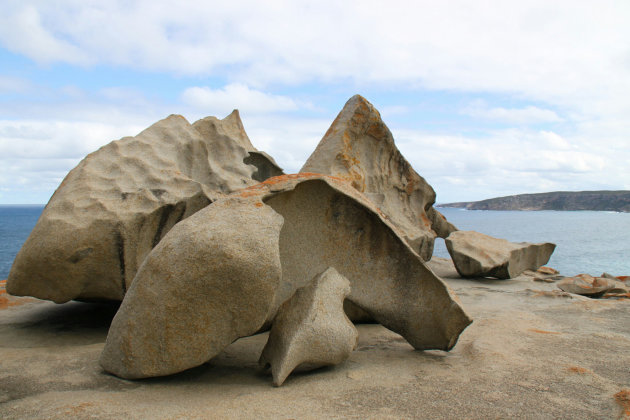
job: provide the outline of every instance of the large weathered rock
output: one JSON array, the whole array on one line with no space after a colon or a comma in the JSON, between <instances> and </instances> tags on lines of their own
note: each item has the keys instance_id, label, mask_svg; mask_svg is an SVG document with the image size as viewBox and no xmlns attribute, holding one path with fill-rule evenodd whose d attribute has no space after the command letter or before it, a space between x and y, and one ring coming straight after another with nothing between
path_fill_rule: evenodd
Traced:
<instances>
[{"instance_id":1,"label":"large weathered rock","mask_svg":"<svg viewBox=\"0 0 630 420\"><path fill-rule=\"evenodd\" d=\"M253 333L266 319L268 324L273 320L279 307L309 280L329 267L333 267L351 283L352 290L348 298L378 322L401 335L417 349L435 349L448 350L454 346L460 334L471 322L447 286L426 267L421 259L398 235L395 229L369 200L341 180L314 174L299 174L276 177L219 200L173 228L149 255L135 279L112 325L102 359L104 368L118 376L133 377L164 375L195 366L211 358L236 337ZM243 290L252 291L262 284L265 290L253 298L241 296ZM280 280L273 297L266 290ZM233 325L247 324L236 332Z\"/></svg>"},{"instance_id":2,"label":"large weathered rock","mask_svg":"<svg viewBox=\"0 0 630 420\"><path fill-rule=\"evenodd\" d=\"M432 207L435 201L435 193L431 186L414 170L396 147L392 134L381 118L379 112L365 99L359 95L355 95L348 101L303 167L300 172L312 172L335 176L349 181L355 189L365 194L389 219L396 226L413 249L426 261L430 259L433 252L434 240L436 236L445 238L457 229Z\"/></svg>"},{"instance_id":3,"label":"large weathered rock","mask_svg":"<svg viewBox=\"0 0 630 420\"><path fill-rule=\"evenodd\" d=\"M12 295L28 295L61 303L74 299L104 299L121 300L145 257L149 252L174 225L225 194L256 183L253 178L256 168L243 162L250 157L244 145L253 149L236 111L221 121L211 116L192 125L181 116L173 115L156 123L135 137L128 137L113 142L90 154L68 174L47 205L35 227L16 258L9 276L7 288Z\"/></svg>"},{"instance_id":4,"label":"large weathered rock","mask_svg":"<svg viewBox=\"0 0 630 420\"><path fill-rule=\"evenodd\" d=\"M501 279L514 278L526 270L535 270L547 263L555 248L555 244L549 243L534 244L530 243L513 243L503 239L496 238L473 231L457 231L450 234L445 240L447 248L458 272L463 277L495 277Z\"/></svg>"},{"instance_id":5,"label":"large weathered rock","mask_svg":"<svg viewBox=\"0 0 630 420\"><path fill-rule=\"evenodd\" d=\"M623 283L615 278L598 277L594 277L587 274L580 274L573 277L569 277L565 278L557 284L558 288L566 292L591 297L599 297L607 293L611 293L624 294L629 292L630 288Z\"/></svg>"},{"instance_id":6,"label":"large weathered rock","mask_svg":"<svg viewBox=\"0 0 630 420\"><path fill-rule=\"evenodd\" d=\"M278 248L282 217L265 205L256 206L248 199L234 198L218 202L177 224L154 249L145 260L112 323L100 361L105 370L125 378L138 378L165 375L181 371L204 363L238 338L251 335L261 328L273 306L273 299L280 280L281 270Z\"/></svg>"},{"instance_id":7,"label":"large weathered rock","mask_svg":"<svg viewBox=\"0 0 630 420\"><path fill-rule=\"evenodd\" d=\"M357 345L358 332L344 312L343 305L344 299L350 292L350 282L331 267L316 277L308 284L298 289L290 299L283 303L274 319L267 344L264 348L259 362L262 367L271 369L274 386L280 386L295 368L313 369L319 367L339 364L348 358Z\"/></svg>"}]
</instances>

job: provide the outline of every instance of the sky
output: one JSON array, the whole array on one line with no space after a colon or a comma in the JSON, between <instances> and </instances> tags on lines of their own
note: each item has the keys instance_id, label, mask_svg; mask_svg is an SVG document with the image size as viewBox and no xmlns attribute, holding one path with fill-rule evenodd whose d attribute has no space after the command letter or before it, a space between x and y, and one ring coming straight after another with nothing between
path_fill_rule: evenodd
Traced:
<instances>
[{"instance_id":1,"label":"sky","mask_svg":"<svg viewBox=\"0 0 630 420\"><path fill-rule=\"evenodd\" d=\"M438 203L479 200L504 195L564 190L630 190L630 1L535 1L369 1L171 1L1 0L0 5L0 204L46 203L66 174L87 154L118 138L133 135L170 114L181 114L191 122L210 115L222 118L237 108L253 145L271 154L287 173L297 173L349 97L360 93L378 109L403 154L436 191Z\"/></svg>"}]
</instances>

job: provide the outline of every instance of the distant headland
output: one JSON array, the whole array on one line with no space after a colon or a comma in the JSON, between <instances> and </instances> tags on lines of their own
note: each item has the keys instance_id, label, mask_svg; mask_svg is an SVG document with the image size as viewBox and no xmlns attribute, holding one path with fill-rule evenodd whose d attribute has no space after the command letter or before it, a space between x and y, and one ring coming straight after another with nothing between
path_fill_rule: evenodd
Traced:
<instances>
[{"instance_id":1,"label":"distant headland","mask_svg":"<svg viewBox=\"0 0 630 420\"><path fill-rule=\"evenodd\" d=\"M543 193L514 195L471 202L462 202L439 204L435 207L443 207L462 208L472 210L526 210L531 211L546 210L574 211L579 210L602 211L630 212L630 191L626 190L613 191L603 190L601 191L562 191Z\"/></svg>"}]
</instances>

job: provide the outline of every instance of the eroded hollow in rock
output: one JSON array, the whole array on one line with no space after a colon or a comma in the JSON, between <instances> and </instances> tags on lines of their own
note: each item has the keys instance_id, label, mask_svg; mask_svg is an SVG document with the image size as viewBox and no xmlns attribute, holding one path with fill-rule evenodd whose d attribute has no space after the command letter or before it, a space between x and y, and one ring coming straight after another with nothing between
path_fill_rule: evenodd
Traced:
<instances>
[{"instance_id":1,"label":"eroded hollow in rock","mask_svg":"<svg viewBox=\"0 0 630 420\"><path fill-rule=\"evenodd\" d=\"M252 179L262 182L269 178L285 174L284 173L281 168L275 164L269 156L261 152L249 151L248 156L243 159L243 163L255 166L257 170L252 175Z\"/></svg>"},{"instance_id":2,"label":"eroded hollow in rock","mask_svg":"<svg viewBox=\"0 0 630 420\"><path fill-rule=\"evenodd\" d=\"M276 294L275 303L276 308L293 295L296 289L328 267L334 267L352 283L352 292L348 299L365 311L380 324L401 334L417 349L449 349L454 346L460 333L470 322L460 306L454 303L448 289L422 262L417 254L395 235L392 229L380 221L378 216L351 198L336 191L323 181L313 180L298 184L294 190L276 194L264 201L283 217L285 221L280 234L280 258L282 262L282 281Z\"/></svg>"}]
</instances>

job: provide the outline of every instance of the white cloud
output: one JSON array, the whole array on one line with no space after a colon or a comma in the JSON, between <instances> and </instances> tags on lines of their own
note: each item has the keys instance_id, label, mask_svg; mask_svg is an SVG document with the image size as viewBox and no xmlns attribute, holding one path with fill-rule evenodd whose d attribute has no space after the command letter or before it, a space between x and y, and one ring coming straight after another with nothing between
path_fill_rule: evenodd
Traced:
<instances>
[{"instance_id":1,"label":"white cloud","mask_svg":"<svg viewBox=\"0 0 630 420\"><path fill-rule=\"evenodd\" d=\"M554 111L533 106L527 106L523 108L508 108L500 107L488 108L482 103L477 102L463 109L462 113L475 117L517 124L527 124L546 123L561 122L565 121L560 117Z\"/></svg>"},{"instance_id":2,"label":"white cloud","mask_svg":"<svg viewBox=\"0 0 630 420\"><path fill-rule=\"evenodd\" d=\"M0 188L5 191L3 202L13 203L19 202L45 203L66 174L86 155L111 141L127 135L136 135L143 127L126 124L99 123L79 121L13 120L0 120Z\"/></svg>"},{"instance_id":3,"label":"white cloud","mask_svg":"<svg viewBox=\"0 0 630 420\"><path fill-rule=\"evenodd\" d=\"M488 132L481 138L437 135L414 130L393 130L399 148L414 167L436 190L439 202L476 200L511 194L542 192L557 190L618 189L630 184L630 175L625 164L628 155L616 153L608 148L592 149L590 142L577 137L565 138L554 132L511 129Z\"/></svg>"},{"instance_id":4,"label":"white cloud","mask_svg":"<svg viewBox=\"0 0 630 420\"><path fill-rule=\"evenodd\" d=\"M13 93L23 93L28 91L32 88L32 84L27 80L24 79L0 75L0 94Z\"/></svg>"},{"instance_id":5,"label":"white cloud","mask_svg":"<svg viewBox=\"0 0 630 420\"><path fill-rule=\"evenodd\" d=\"M588 99L598 98L601 104L617 107L630 87L627 40L630 36L630 3L623 1L598 2L567 0L551 2L540 0L495 2L490 9L485 3L460 1L443 2L425 1L360 2L323 0L307 4L287 0L228 2L184 2L175 7L167 0L89 3L73 1L41 2L23 0L10 2L0 21L0 42L12 50L42 62L100 63L185 74L220 75L255 86L271 83L296 83L312 81L392 82L438 89L453 89L510 92L555 103L570 104L578 100L590 109ZM605 99L616 98L612 104Z\"/></svg>"},{"instance_id":6,"label":"white cloud","mask_svg":"<svg viewBox=\"0 0 630 420\"><path fill-rule=\"evenodd\" d=\"M219 114L229 114L233 109L238 108L241 112L262 113L268 113L297 110L298 106L294 100L288 97L284 96L268 94L258 90L252 89L243 84L238 83L234 83L225 86L219 89L214 89L207 87L192 87L185 89L181 96L184 103L199 109L211 110L211 112Z\"/></svg>"},{"instance_id":7,"label":"white cloud","mask_svg":"<svg viewBox=\"0 0 630 420\"><path fill-rule=\"evenodd\" d=\"M84 64L90 61L89 54L82 50L81 46L63 40L59 33L55 33L44 26L40 10L35 5L24 2L9 1L3 5L4 10L0 19L0 38L6 48L25 55L41 63L46 63L58 61L62 61L75 64L79 63ZM49 20L55 18L44 10Z\"/></svg>"},{"instance_id":8,"label":"white cloud","mask_svg":"<svg viewBox=\"0 0 630 420\"><path fill-rule=\"evenodd\" d=\"M210 114L222 117L238 107L254 144L270 153L290 172L297 170L315 146L334 117L319 112L306 113L312 106L299 100L323 94L316 87L330 83L331 90L372 88L378 92L421 92L441 90L468 95L508 97L523 105L513 107L473 102L464 111L490 123L498 121L520 128L500 131L486 129L476 135L425 133L411 123L395 132L403 152L439 194L469 194L448 199L475 199L493 195L543 190L630 186L628 140L630 129L630 47L630 1L499 1L489 7L485 2L321 1L307 4L288 0L229 2L194 1L177 3L164 0L112 2L5 0L0 15L0 45L39 62L113 66L123 71L130 68L193 78L176 103L165 104L147 100L141 93L117 87L102 89L95 97L71 86L46 93L19 79L0 76L0 93L36 90L45 100L0 103L0 115L16 120L0 122L0 153L14 173L35 181L36 159L72 159L103 142L136 132L172 112L198 117ZM383 117L404 115L400 120L414 120L413 106L381 108ZM308 86L300 96L288 97L273 89L301 85ZM536 131L527 126L540 123L557 123L552 130ZM224 87L207 87L206 76L227 81ZM303 111L289 119L283 112ZM0 180L10 175L5 168Z\"/></svg>"},{"instance_id":9,"label":"white cloud","mask_svg":"<svg viewBox=\"0 0 630 420\"><path fill-rule=\"evenodd\" d=\"M101 123L73 121L0 120L0 155L5 159L79 159L110 141L128 135L134 135L144 128L133 125L118 125Z\"/></svg>"}]
</instances>

